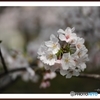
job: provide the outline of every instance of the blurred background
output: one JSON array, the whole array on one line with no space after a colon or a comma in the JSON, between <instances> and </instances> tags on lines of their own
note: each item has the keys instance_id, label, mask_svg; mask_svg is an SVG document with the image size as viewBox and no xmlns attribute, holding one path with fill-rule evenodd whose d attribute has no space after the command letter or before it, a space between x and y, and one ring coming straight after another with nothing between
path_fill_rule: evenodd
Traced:
<instances>
[{"instance_id":1,"label":"blurred background","mask_svg":"<svg viewBox=\"0 0 100 100\"><path fill-rule=\"evenodd\" d=\"M7 54L11 49L19 50L25 53L27 52L28 55L31 56L34 63L37 59L37 51L40 45L40 44L49 39L51 33L52 34L57 34L58 29L66 29L66 27L75 27L75 31L77 35L85 39L85 44L89 51L88 52L90 61L87 63L87 67L84 73L89 73L100 74L100 7L0 7L0 40L2 40L1 47L5 60L6 58L5 53L5 49ZM4 84L0 86L1 87L0 92L1 93L68 93L71 91L80 92L84 92L95 91L96 89L100 89L100 81L98 80L88 79L84 78L72 77L71 79L67 79L59 74L58 72L56 76L53 80L50 81L50 87L44 88L40 88L41 79L37 82L33 81L30 77L31 76L24 76L24 78L18 77L14 78L14 80L10 82L9 81L10 81L9 77L5 77L4 79L0 80L0 84L4 82L1 82L7 80L9 84L8 84L3 87ZM7 67L11 69L13 66L12 67L7 64L9 63L6 63ZM1 68L0 73L3 70L1 65L0 63ZM37 76L33 78L36 79L39 77ZM30 78L31 79L29 80L26 78ZM21 73L20 77L23 74Z\"/></svg>"}]
</instances>

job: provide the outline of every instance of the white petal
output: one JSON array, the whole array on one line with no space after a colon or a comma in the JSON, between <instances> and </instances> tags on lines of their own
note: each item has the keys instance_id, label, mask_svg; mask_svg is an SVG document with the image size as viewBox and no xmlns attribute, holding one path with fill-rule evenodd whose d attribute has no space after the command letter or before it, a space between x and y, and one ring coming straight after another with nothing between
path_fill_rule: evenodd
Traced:
<instances>
[{"instance_id":1,"label":"white petal","mask_svg":"<svg viewBox=\"0 0 100 100\"><path fill-rule=\"evenodd\" d=\"M51 72L50 75L50 79L52 79L56 77L56 73L55 72Z\"/></svg>"},{"instance_id":2,"label":"white petal","mask_svg":"<svg viewBox=\"0 0 100 100\"><path fill-rule=\"evenodd\" d=\"M86 64L84 63L82 63L81 65L81 69L83 72L86 67Z\"/></svg>"},{"instance_id":3,"label":"white petal","mask_svg":"<svg viewBox=\"0 0 100 100\"><path fill-rule=\"evenodd\" d=\"M62 58L69 58L70 57L70 53L64 53Z\"/></svg>"},{"instance_id":4,"label":"white petal","mask_svg":"<svg viewBox=\"0 0 100 100\"><path fill-rule=\"evenodd\" d=\"M68 27L65 29L65 33L72 33L72 31L70 27Z\"/></svg>"},{"instance_id":5,"label":"white petal","mask_svg":"<svg viewBox=\"0 0 100 100\"><path fill-rule=\"evenodd\" d=\"M45 50L47 50L47 47L45 45L41 45L39 49L38 50L37 54L40 55L44 54Z\"/></svg>"},{"instance_id":6,"label":"white petal","mask_svg":"<svg viewBox=\"0 0 100 100\"><path fill-rule=\"evenodd\" d=\"M81 39L81 43L84 43L84 39L82 37Z\"/></svg>"},{"instance_id":7,"label":"white petal","mask_svg":"<svg viewBox=\"0 0 100 100\"><path fill-rule=\"evenodd\" d=\"M66 39L64 35L63 34L59 34L59 39L62 41L66 41Z\"/></svg>"},{"instance_id":8,"label":"white petal","mask_svg":"<svg viewBox=\"0 0 100 100\"><path fill-rule=\"evenodd\" d=\"M54 34L51 34L50 39L52 41L55 43L58 42L58 38L56 38Z\"/></svg>"},{"instance_id":9,"label":"white petal","mask_svg":"<svg viewBox=\"0 0 100 100\"><path fill-rule=\"evenodd\" d=\"M29 73L33 76L35 75L35 73L33 69L29 67L26 68Z\"/></svg>"},{"instance_id":10,"label":"white petal","mask_svg":"<svg viewBox=\"0 0 100 100\"><path fill-rule=\"evenodd\" d=\"M63 34L65 34L65 31L61 29L60 29L56 32Z\"/></svg>"},{"instance_id":11,"label":"white petal","mask_svg":"<svg viewBox=\"0 0 100 100\"><path fill-rule=\"evenodd\" d=\"M52 41L49 41L45 42L45 45L48 47L52 47L52 43L53 45Z\"/></svg>"},{"instance_id":12,"label":"white petal","mask_svg":"<svg viewBox=\"0 0 100 100\"><path fill-rule=\"evenodd\" d=\"M73 27L72 30L73 33L75 31L75 27Z\"/></svg>"},{"instance_id":13,"label":"white petal","mask_svg":"<svg viewBox=\"0 0 100 100\"><path fill-rule=\"evenodd\" d=\"M61 68L60 73L62 76L63 76L67 74L67 71L66 70L62 70Z\"/></svg>"},{"instance_id":14,"label":"white petal","mask_svg":"<svg viewBox=\"0 0 100 100\"><path fill-rule=\"evenodd\" d=\"M68 73L66 76L66 78L71 78L72 76L72 74Z\"/></svg>"},{"instance_id":15,"label":"white petal","mask_svg":"<svg viewBox=\"0 0 100 100\"><path fill-rule=\"evenodd\" d=\"M68 64L64 64L63 62L62 67L62 69L66 70L70 67L69 66Z\"/></svg>"},{"instance_id":16,"label":"white petal","mask_svg":"<svg viewBox=\"0 0 100 100\"><path fill-rule=\"evenodd\" d=\"M78 71L74 71L73 74L73 76L79 76L79 72Z\"/></svg>"}]
</instances>

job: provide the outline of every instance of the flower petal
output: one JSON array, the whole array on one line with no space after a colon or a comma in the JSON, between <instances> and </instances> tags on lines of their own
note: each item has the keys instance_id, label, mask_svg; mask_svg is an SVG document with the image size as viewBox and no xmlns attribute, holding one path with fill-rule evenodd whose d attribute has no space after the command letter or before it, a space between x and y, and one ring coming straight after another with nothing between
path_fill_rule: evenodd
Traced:
<instances>
[{"instance_id":1,"label":"flower petal","mask_svg":"<svg viewBox=\"0 0 100 100\"><path fill-rule=\"evenodd\" d=\"M68 26L65 30L65 33L72 33L72 29L69 27Z\"/></svg>"},{"instance_id":2,"label":"flower petal","mask_svg":"<svg viewBox=\"0 0 100 100\"><path fill-rule=\"evenodd\" d=\"M73 27L72 30L73 33L75 31L75 27Z\"/></svg>"},{"instance_id":3,"label":"flower petal","mask_svg":"<svg viewBox=\"0 0 100 100\"><path fill-rule=\"evenodd\" d=\"M53 45L52 41L49 41L45 42L45 45L48 47L52 47L52 43Z\"/></svg>"},{"instance_id":4,"label":"flower petal","mask_svg":"<svg viewBox=\"0 0 100 100\"><path fill-rule=\"evenodd\" d=\"M65 34L65 31L61 29L60 28L57 32L61 34Z\"/></svg>"},{"instance_id":5,"label":"flower petal","mask_svg":"<svg viewBox=\"0 0 100 100\"><path fill-rule=\"evenodd\" d=\"M66 78L71 78L72 76L72 74L68 73L66 76Z\"/></svg>"},{"instance_id":6,"label":"flower petal","mask_svg":"<svg viewBox=\"0 0 100 100\"><path fill-rule=\"evenodd\" d=\"M81 69L83 72L86 67L86 64L84 63L82 63L81 65Z\"/></svg>"},{"instance_id":7,"label":"flower petal","mask_svg":"<svg viewBox=\"0 0 100 100\"><path fill-rule=\"evenodd\" d=\"M79 76L79 72L78 71L74 71L73 74L73 76Z\"/></svg>"},{"instance_id":8,"label":"flower petal","mask_svg":"<svg viewBox=\"0 0 100 100\"><path fill-rule=\"evenodd\" d=\"M58 42L58 38L56 38L54 34L51 34L50 39L52 41L55 43Z\"/></svg>"},{"instance_id":9,"label":"flower petal","mask_svg":"<svg viewBox=\"0 0 100 100\"><path fill-rule=\"evenodd\" d=\"M60 73L62 76L63 76L67 74L67 71L66 70L62 70L61 68Z\"/></svg>"},{"instance_id":10,"label":"flower petal","mask_svg":"<svg viewBox=\"0 0 100 100\"><path fill-rule=\"evenodd\" d=\"M62 41L66 41L66 39L64 35L63 34L59 34L59 39Z\"/></svg>"}]
</instances>

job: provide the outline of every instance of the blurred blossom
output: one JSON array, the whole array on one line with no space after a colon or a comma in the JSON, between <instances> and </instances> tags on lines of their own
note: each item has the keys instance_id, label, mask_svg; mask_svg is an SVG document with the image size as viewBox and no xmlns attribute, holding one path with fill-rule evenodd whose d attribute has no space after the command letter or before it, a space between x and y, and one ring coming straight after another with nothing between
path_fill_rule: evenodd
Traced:
<instances>
[{"instance_id":1,"label":"blurred blossom","mask_svg":"<svg viewBox=\"0 0 100 100\"><path fill-rule=\"evenodd\" d=\"M3 13L2 15L1 13L0 22L0 40L4 41L2 42L5 46L6 44L6 47L15 49L20 48L18 49L23 50L24 44L25 46L25 41L22 34L21 33L17 28L18 18L17 18L19 14L19 9L13 8L12 9L8 8L10 9L5 9Z\"/></svg>"},{"instance_id":2,"label":"blurred blossom","mask_svg":"<svg viewBox=\"0 0 100 100\"><path fill-rule=\"evenodd\" d=\"M42 61L38 60L38 66L39 68L43 68L44 67L44 63Z\"/></svg>"},{"instance_id":3,"label":"blurred blossom","mask_svg":"<svg viewBox=\"0 0 100 100\"><path fill-rule=\"evenodd\" d=\"M44 89L50 86L50 82L48 81L44 81L40 84L40 88L44 88Z\"/></svg>"},{"instance_id":4,"label":"blurred blossom","mask_svg":"<svg viewBox=\"0 0 100 100\"><path fill-rule=\"evenodd\" d=\"M52 79L56 77L56 73L54 72L48 72L46 73L45 73L43 78L44 80L48 79Z\"/></svg>"},{"instance_id":5,"label":"blurred blossom","mask_svg":"<svg viewBox=\"0 0 100 100\"><path fill-rule=\"evenodd\" d=\"M34 75L31 74L27 71L24 72L23 73L22 71L21 76L24 81L28 81L31 80L31 81L36 83L37 81L38 83L39 77L39 76L34 73Z\"/></svg>"},{"instance_id":6,"label":"blurred blossom","mask_svg":"<svg viewBox=\"0 0 100 100\"><path fill-rule=\"evenodd\" d=\"M23 73L23 71L21 71L13 73L12 74L13 79L16 79L18 75L19 76L23 76L23 79L27 80L27 76L29 79L29 76L31 80L31 77L35 76L35 74L34 70L30 67L28 62L24 55L19 51L13 50L11 50L11 52L7 54L6 51L4 57L7 64L8 69L11 69L9 70L13 69L22 68L26 68L26 72Z\"/></svg>"}]
</instances>

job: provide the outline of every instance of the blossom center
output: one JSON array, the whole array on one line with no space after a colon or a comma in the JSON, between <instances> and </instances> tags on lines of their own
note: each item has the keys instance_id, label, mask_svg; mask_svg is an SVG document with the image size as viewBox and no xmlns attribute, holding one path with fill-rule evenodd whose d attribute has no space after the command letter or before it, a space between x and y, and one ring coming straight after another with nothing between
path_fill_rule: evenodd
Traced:
<instances>
[{"instance_id":1,"label":"blossom center","mask_svg":"<svg viewBox=\"0 0 100 100\"><path fill-rule=\"evenodd\" d=\"M79 44L77 44L77 47L80 48L82 46Z\"/></svg>"},{"instance_id":2,"label":"blossom center","mask_svg":"<svg viewBox=\"0 0 100 100\"><path fill-rule=\"evenodd\" d=\"M75 40L71 40L71 43L75 42L73 41Z\"/></svg>"},{"instance_id":3,"label":"blossom center","mask_svg":"<svg viewBox=\"0 0 100 100\"><path fill-rule=\"evenodd\" d=\"M66 60L65 58L65 62L68 63L69 61L68 57Z\"/></svg>"},{"instance_id":4,"label":"blossom center","mask_svg":"<svg viewBox=\"0 0 100 100\"><path fill-rule=\"evenodd\" d=\"M81 56L81 52L78 52L78 56L80 57Z\"/></svg>"},{"instance_id":5,"label":"blossom center","mask_svg":"<svg viewBox=\"0 0 100 100\"><path fill-rule=\"evenodd\" d=\"M54 50L57 46L57 44L53 44L53 45Z\"/></svg>"},{"instance_id":6,"label":"blossom center","mask_svg":"<svg viewBox=\"0 0 100 100\"><path fill-rule=\"evenodd\" d=\"M48 59L52 59L53 57L53 55L51 53L48 57Z\"/></svg>"},{"instance_id":7,"label":"blossom center","mask_svg":"<svg viewBox=\"0 0 100 100\"><path fill-rule=\"evenodd\" d=\"M70 37L70 35L66 35L66 39L69 39Z\"/></svg>"}]
</instances>

